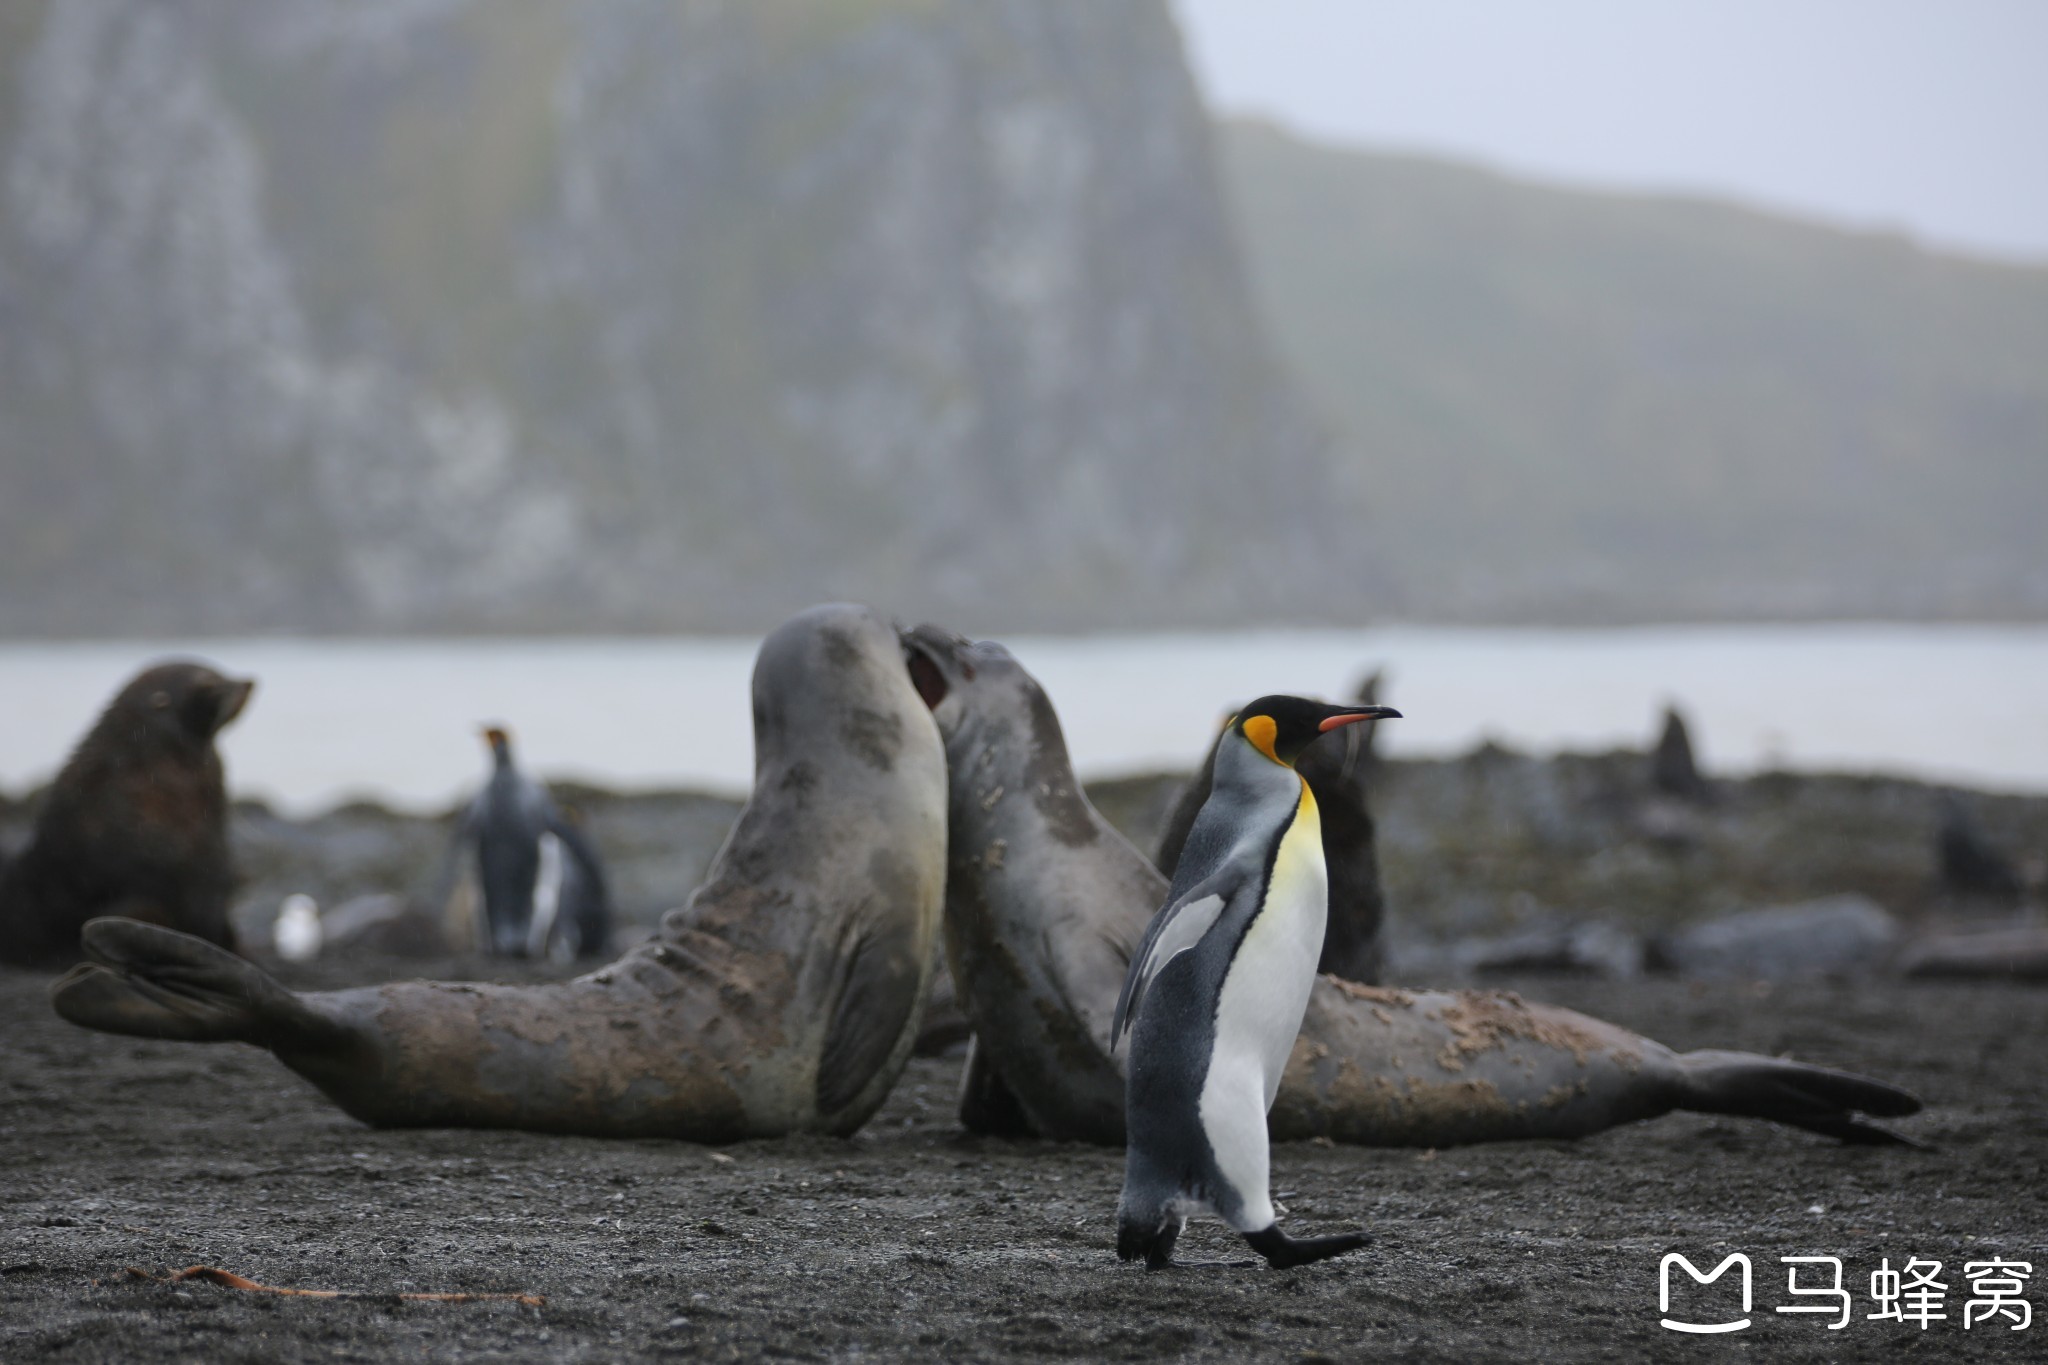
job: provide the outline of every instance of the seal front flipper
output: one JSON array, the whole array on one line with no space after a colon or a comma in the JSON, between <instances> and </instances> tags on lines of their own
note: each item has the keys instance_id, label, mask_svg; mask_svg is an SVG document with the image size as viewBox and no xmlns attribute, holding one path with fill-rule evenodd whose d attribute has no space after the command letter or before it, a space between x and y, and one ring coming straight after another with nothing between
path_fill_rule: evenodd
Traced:
<instances>
[{"instance_id":1,"label":"seal front flipper","mask_svg":"<svg viewBox=\"0 0 2048 1365\"><path fill-rule=\"evenodd\" d=\"M977 1035L970 1035L968 1056L962 1077L958 1113L962 1125L968 1132L983 1136L1014 1138L1030 1138L1044 1136L1028 1116Z\"/></svg>"},{"instance_id":2,"label":"seal front flipper","mask_svg":"<svg viewBox=\"0 0 2048 1365\"><path fill-rule=\"evenodd\" d=\"M247 961L192 935L129 919L103 917L89 921L81 931L81 945L89 959L51 985L52 1004L61 1018L82 1026L139 1037L183 1041L242 1041L270 1047L338 1039L339 1026L311 1011L298 997Z\"/></svg>"},{"instance_id":3,"label":"seal front flipper","mask_svg":"<svg viewBox=\"0 0 2048 1365\"><path fill-rule=\"evenodd\" d=\"M912 1044L930 985L929 952L920 952L919 934L907 926L890 924L858 932L837 958L841 979L820 1056L816 1084L816 1108L828 1131L841 1131L840 1117L856 1111L863 1120L874 1106L868 1093L879 1077L893 1082ZM856 1120L845 1132L860 1126Z\"/></svg>"},{"instance_id":4,"label":"seal front flipper","mask_svg":"<svg viewBox=\"0 0 2048 1365\"><path fill-rule=\"evenodd\" d=\"M1765 1119L1834 1137L1849 1144L1922 1146L1914 1140L1858 1118L1859 1113L1888 1118L1909 1116L1921 1110L1921 1100L1906 1091L1865 1077L1806 1064L1738 1052L1703 1050L1678 1055L1681 1090L1676 1107L1694 1111Z\"/></svg>"}]
</instances>

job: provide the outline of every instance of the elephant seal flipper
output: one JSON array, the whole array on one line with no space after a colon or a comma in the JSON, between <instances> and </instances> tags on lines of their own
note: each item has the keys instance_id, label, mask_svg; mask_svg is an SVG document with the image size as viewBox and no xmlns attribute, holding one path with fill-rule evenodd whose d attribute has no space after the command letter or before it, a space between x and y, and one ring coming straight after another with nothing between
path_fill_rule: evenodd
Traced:
<instances>
[{"instance_id":1,"label":"elephant seal flipper","mask_svg":"<svg viewBox=\"0 0 2048 1365\"><path fill-rule=\"evenodd\" d=\"M1866 1077L1797 1062L1737 1052L1706 1050L1676 1056L1682 1090L1675 1107L1698 1112L1765 1119L1829 1136L1848 1144L1925 1146L1919 1142L1855 1117L1859 1112L1886 1118L1905 1117L1921 1111L1921 1101L1906 1091Z\"/></svg>"},{"instance_id":2,"label":"elephant seal flipper","mask_svg":"<svg viewBox=\"0 0 2048 1365\"><path fill-rule=\"evenodd\" d=\"M853 1103L866 1080L884 1067L919 1007L919 946L912 935L898 930L865 934L841 956L843 975L821 1053L817 1078L817 1103L821 1113L837 1112Z\"/></svg>"},{"instance_id":3,"label":"elephant seal flipper","mask_svg":"<svg viewBox=\"0 0 2048 1365\"><path fill-rule=\"evenodd\" d=\"M70 1022L102 1031L172 1041L272 1043L285 1036L306 1043L332 1033L331 1027L295 995L245 959L188 934L129 918L97 918L84 925L79 942L89 958L52 984L50 997L57 1013Z\"/></svg>"},{"instance_id":4,"label":"elephant seal flipper","mask_svg":"<svg viewBox=\"0 0 2048 1365\"><path fill-rule=\"evenodd\" d=\"M1033 1138L1042 1136L976 1037L970 1037L969 1050L962 1076L958 1111L963 1127L977 1135L1013 1138Z\"/></svg>"}]
</instances>

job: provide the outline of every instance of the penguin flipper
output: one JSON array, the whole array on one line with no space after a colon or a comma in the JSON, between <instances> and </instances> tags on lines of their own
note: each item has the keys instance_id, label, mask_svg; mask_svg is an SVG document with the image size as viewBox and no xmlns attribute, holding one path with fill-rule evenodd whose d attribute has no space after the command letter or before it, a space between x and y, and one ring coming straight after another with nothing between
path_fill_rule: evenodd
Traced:
<instances>
[{"instance_id":1,"label":"penguin flipper","mask_svg":"<svg viewBox=\"0 0 2048 1365\"><path fill-rule=\"evenodd\" d=\"M573 938L573 952L578 959L603 954L609 942L613 915L607 880L600 858L586 831L557 810L551 817L546 829L557 837L567 860L557 921L566 924Z\"/></svg>"},{"instance_id":2,"label":"penguin flipper","mask_svg":"<svg viewBox=\"0 0 2048 1365\"><path fill-rule=\"evenodd\" d=\"M1766 1119L1860 1145L1923 1145L1912 1139L1860 1118L1859 1113L1888 1119L1918 1113L1922 1102L1909 1092L1866 1077L1806 1064L1740 1052L1696 1051L1678 1056L1683 1087L1676 1107L1695 1111Z\"/></svg>"},{"instance_id":3,"label":"penguin flipper","mask_svg":"<svg viewBox=\"0 0 2048 1365\"><path fill-rule=\"evenodd\" d=\"M112 1033L176 1041L242 1041L272 1046L286 1039L313 1040L332 1030L291 992L249 962L202 939L164 927L112 916L90 920L81 930L81 946L89 959L51 985L51 1000L56 1012L71 1023Z\"/></svg>"},{"instance_id":4,"label":"penguin flipper","mask_svg":"<svg viewBox=\"0 0 2048 1365\"><path fill-rule=\"evenodd\" d=\"M592 842L585 831L557 809L551 809L545 825L547 832L554 834L561 842L565 852L573 859L580 872L600 899L608 900L608 886L602 863Z\"/></svg>"},{"instance_id":5,"label":"penguin flipper","mask_svg":"<svg viewBox=\"0 0 2048 1365\"><path fill-rule=\"evenodd\" d=\"M1154 917L1132 958L1117 1002L1110 1033L1110 1047L1114 1049L1133 1020L1149 984L1168 961L1199 943L1223 912L1243 875L1228 867L1167 904Z\"/></svg>"}]
</instances>

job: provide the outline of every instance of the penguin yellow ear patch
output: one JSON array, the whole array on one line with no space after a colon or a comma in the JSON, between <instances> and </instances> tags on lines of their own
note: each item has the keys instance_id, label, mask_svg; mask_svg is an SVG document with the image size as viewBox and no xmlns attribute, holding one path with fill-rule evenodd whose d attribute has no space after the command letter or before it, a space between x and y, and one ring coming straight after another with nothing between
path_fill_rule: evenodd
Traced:
<instances>
[{"instance_id":1,"label":"penguin yellow ear patch","mask_svg":"<svg viewBox=\"0 0 2048 1365\"><path fill-rule=\"evenodd\" d=\"M1262 753L1277 764L1280 760L1276 752L1277 724L1270 716L1256 715L1243 720L1242 730L1248 740Z\"/></svg>"}]
</instances>

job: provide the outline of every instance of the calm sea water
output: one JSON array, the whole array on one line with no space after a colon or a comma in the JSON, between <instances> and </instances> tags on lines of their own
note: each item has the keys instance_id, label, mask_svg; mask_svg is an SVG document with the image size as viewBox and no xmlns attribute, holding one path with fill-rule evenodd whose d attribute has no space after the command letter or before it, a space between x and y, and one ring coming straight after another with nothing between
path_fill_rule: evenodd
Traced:
<instances>
[{"instance_id":1,"label":"calm sea water","mask_svg":"<svg viewBox=\"0 0 2048 1365\"><path fill-rule=\"evenodd\" d=\"M1684 706L1704 765L1730 774L1768 766L1901 772L2001 789L2048 791L2048 627L1842 625L1585 630L1432 628L1012 638L1011 648L1051 691L1085 777L1193 763L1223 707L1272 690L1342 695L1369 669L1387 670L1385 698L1408 714L1381 731L1390 753L1453 754L1487 738L1541 752L1648 742L1665 700ZM744 792L752 771L747 690L754 639L429 640L244 640L0 644L0 788L16 794L51 775L110 694L139 666L170 653L194 655L260 680L251 708L223 739L232 790L305 813L360 795L419 809L443 806L476 782L484 763L476 725L498 719L513 726L525 763L539 773L626 788L689 785Z\"/></svg>"}]
</instances>

